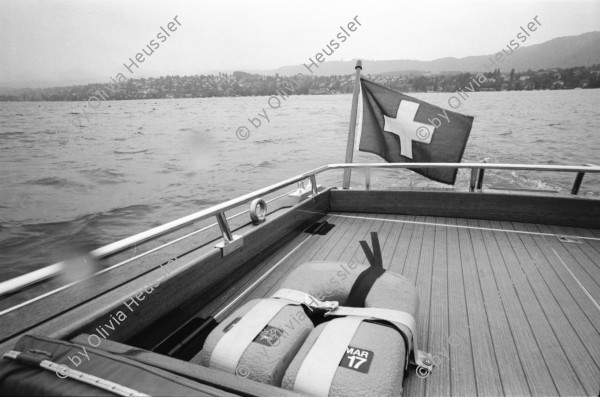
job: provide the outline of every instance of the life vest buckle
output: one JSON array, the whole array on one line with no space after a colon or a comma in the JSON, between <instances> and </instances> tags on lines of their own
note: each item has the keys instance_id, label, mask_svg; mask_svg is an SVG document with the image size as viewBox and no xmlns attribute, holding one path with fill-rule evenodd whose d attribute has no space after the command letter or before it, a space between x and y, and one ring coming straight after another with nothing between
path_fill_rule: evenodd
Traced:
<instances>
[{"instance_id":1,"label":"life vest buckle","mask_svg":"<svg viewBox=\"0 0 600 397\"><path fill-rule=\"evenodd\" d=\"M321 310L328 312L335 310L339 307L339 301L323 301L311 295L301 291L285 288L278 290L274 295L273 293L272 298L283 299L302 305L306 306L310 311L317 310Z\"/></svg>"},{"instance_id":2,"label":"life vest buckle","mask_svg":"<svg viewBox=\"0 0 600 397\"><path fill-rule=\"evenodd\" d=\"M339 306L339 301L322 301L315 297L307 294L304 304L312 311L313 309L322 310L326 312L330 312L337 309Z\"/></svg>"}]
</instances>

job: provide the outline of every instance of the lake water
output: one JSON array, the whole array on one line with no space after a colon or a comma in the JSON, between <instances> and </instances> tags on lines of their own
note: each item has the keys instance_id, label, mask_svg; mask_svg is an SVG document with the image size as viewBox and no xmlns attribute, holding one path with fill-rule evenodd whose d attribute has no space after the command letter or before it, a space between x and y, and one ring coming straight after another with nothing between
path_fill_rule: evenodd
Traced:
<instances>
[{"instance_id":1,"label":"lake water","mask_svg":"<svg viewBox=\"0 0 600 397\"><path fill-rule=\"evenodd\" d=\"M85 104L77 102L0 103L0 280L6 280L61 259L56 247L66 244L95 248L325 164L344 162L351 99L350 95L291 96L276 109L270 108L267 97L185 99L102 102L96 109L86 108L85 127L69 127ZM476 116L463 161L579 165L599 162L600 144L600 90L511 92L484 92L472 94L457 111ZM486 176L485 187L537 189L569 191L575 174L511 172L489 172ZM393 188L401 186L440 186L408 171L375 171L371 179L373 188ZM600 198L600 177L586 175L580 194ZM449 93L414 94L413 96L448 109ZM468 187L469 172L461 171L455 188L464 190ZM251 136L245 140L236 139L236 129L241 126L251 127ZM261 117L262 125L256 129L247 121L264 110L269 121ZM377 156L358 152L354 161L381 162ZM339 184L338 174L318 179L321 184Z\"/></svg>"}]
</instances>

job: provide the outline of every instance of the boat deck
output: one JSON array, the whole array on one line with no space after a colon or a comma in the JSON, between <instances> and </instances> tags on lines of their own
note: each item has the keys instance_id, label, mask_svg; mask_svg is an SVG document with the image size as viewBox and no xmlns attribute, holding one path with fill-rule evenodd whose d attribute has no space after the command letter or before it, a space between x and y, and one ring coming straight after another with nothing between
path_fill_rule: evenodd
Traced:
<instances>
[{"instance_id":1,"label":"boat deck","mask_svg":"<svg viewBox=\"0 0 600 397\"><path fill-rule=\"evenodd\" d=\"M456 218L348 213L329 213L322 219L336 226L325 235L302 233L269 257L205 309L205 313L229 313L250 299L268 296L277 290L282 278L297 265L310 261L338 261L367 263L358 240L370 241L369 232L378 232L385 268L408 277L419 289L418 341L420 349L432 353L437 366L429 378L421 379L412 371L405 382L404 395L416 396L431 395L597 395L600 390L600 246L600 230L508 222ZM560 241L559 235L578 236L574 242Z\"/></svg>"}]
</instances>

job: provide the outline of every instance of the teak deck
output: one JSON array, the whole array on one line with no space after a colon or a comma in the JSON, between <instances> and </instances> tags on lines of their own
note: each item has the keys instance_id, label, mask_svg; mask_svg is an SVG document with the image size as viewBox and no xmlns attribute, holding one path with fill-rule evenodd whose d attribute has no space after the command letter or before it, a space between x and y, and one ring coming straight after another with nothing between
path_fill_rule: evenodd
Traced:
<instances>
[{"instance_id":1,"label":"teak deck","mask_svg":"<svg viewBox=\"0 0 600 397\"><path fill-rule=\"evenodd\" d=\"M268 296L276 291L281 280L295 266L310 261L367 262L358 240L370 241L369 232L378 231L385 267L407 277L417 285L420 296L418 327L418 347L433 354L437 367L427 379L420 379L412 369L405 383L404 396L532 395L597 395L600 388L600 230L590 229L458 218L330 212L321 219L336 225L327 235L301 233L269 257L219 299L205 309L207 314L218 308L230 312L248 300ZM579 236L579 242L560 242L558 235ZM233 302L226 302L234 293L246 290L246 294Z\"/></svg>"}]
</instances>

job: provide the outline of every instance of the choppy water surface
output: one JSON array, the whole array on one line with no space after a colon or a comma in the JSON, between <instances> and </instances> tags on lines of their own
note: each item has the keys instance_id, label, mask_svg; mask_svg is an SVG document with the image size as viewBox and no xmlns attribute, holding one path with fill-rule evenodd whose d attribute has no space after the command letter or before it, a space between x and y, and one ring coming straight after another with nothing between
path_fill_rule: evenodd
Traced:
<instances>
[{"instance_id":1,"label":"choppy water surface","mask_svg":"<svg viewBox=\"0 0 600 397\"><path fill-rule=\"evenodd\" d=\"M0 280L5 280L61 259L54 247L67 243L95 248L327 163L344 162L351 95L331 96L291 96L277 109L270 108L266 97L155 100L103 102L97 109L86 108L89 123L77 129L69 127L85 103L65 102L0 103ZM600 90L497 92L471 94L458 111L475 116L474 127L463 160L516 163L571 164L599 163L600 143ZM574 174L494 172L486 174L486 186L569 191ZM372 176L373 187L420 186L435 185L408 171L388 171L376 171ZM266 109L268 117L257 130L252 127L248 140L237 140L235 130ZM600 197L600 177L586 175L580 194ZM420 99L447 108L448 93L415 94ZM359 152L354 161L381 161L377 156ZM466 190L469 172L460 172L457 188ZM319 179L322 184L338 184L337 175Z\"/></svg>"}]
</instances>

